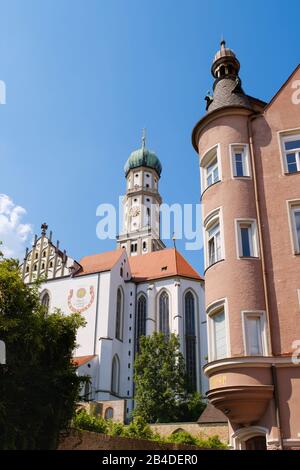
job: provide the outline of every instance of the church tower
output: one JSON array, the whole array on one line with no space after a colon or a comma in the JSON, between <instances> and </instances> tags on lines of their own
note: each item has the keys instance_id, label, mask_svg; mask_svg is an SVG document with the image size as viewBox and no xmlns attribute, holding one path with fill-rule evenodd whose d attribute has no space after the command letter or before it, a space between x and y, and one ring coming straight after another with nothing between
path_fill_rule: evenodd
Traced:
<instances>
[{"instance_id":1,"label":"church tower","mask_svg":"<svg viewBox=\"0 0 300 470\"><path fill-rule=\"evenodd\" d=\"M126 180L126 194L123 201L123 231L117 238L117 247L125 248L129 256L132 256L144 254L165 248L164 244L160 239L160 205L162 201L158 189L158 185L162 169L162 165L154 152L145 148L145 131L143 131L142 142L141 148L132 152L124 168Z\"/></svg>"}]
</instances>

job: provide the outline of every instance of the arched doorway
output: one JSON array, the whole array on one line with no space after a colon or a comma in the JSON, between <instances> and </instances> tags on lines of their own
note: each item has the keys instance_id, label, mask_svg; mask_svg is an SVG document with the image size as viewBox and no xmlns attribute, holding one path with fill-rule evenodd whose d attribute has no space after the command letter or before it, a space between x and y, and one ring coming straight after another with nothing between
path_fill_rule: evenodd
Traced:
<instances>
[{"instance_id":1,"label":"arched doorway","mask_svg":"<svg viewBox=\"0 0 300 470\"><path fill-rule=\"evenodd\" d=\"M266 437L261 435L259 436L255 436L245 441L245 450L267 450L266 441Z\"/></svg>"},{"instance_id":2,"label":"arched doorway","mask_svg":"<svg viewBox=\"0 0 300 470\"><path fill-rule=\"evenodd\" d=\"M259 426L250 426L248 427L241 428L237 430L232 434L230 439L231 447L236 450L267 450L267 440L266 438L268 431L266 428Z\"/></svg>"}]
</instances>

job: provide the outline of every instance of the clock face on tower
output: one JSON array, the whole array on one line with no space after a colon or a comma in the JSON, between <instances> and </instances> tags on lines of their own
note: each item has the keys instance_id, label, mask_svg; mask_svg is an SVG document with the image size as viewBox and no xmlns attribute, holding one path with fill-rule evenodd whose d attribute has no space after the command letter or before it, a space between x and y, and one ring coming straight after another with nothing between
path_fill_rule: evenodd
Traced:
<instances>
[{"instance_id":1,"label":"clock face on tower","mask_svg":"<svg viewBox=\"0 0 300 470\"><path fill-rule=\"evenodd\" d=\"M133 217L137 217L140 213L140 208L138 207L132 207L130 210L130 215Z\"/></svg>"}]
</instances>

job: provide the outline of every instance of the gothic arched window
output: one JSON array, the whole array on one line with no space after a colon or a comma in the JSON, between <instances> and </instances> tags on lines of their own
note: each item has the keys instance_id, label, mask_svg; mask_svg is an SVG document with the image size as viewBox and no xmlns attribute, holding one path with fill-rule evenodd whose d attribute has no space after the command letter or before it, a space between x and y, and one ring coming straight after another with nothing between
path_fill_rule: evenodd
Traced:
<instances>
[{"instance_id":1,"label":"gothic arched window","mask_svg":"<svg viewBox=\"0 0 300 470\"><path fill-rule=\"evenodd\" d=\"M44 306L46 310L47 314L49 311L50 301L50 297L48 292L46 292L42 294L41 301L42 306Z\"/></svg>"},{"instance_id":2,"label":"gothic arched window","mask_svg":"<svg viewBox=\"0 0 300 470\"><path fill-rule=\"evenodd\" d=\"M120 340L124 339L123 338L123 293L121 288L118 288L117 295L116 316L115 333L115 337Z\"/></svg>"},{"instance_id":3,"label":"gothic arched window","mask_svg":"<svg viewBox=\"0 0 300 470\"><path fill-rule=\"evenodd\" d=\"M186 362L186 369L188 384L188 389L191 391L195 391L197 388L196 381L196 337L195 314L195 299L193 294L190 291L185 294L185 340Z\"/></svg>"},{"instance_id":4,"label":"gothic arched window","mask_svg":"<svg viewBox=\"0 0 300 470\"><path fill-rule=\"evenodd\" d=\"M105 418L107 420L112 419L114 414L113 409L112 407L108 407L105 411L104 419Z\"/></svg>"},{"instance_id":5,"label":"gothic arched window","mask_svg":"<svg viewBox=\"0 0 300 470\"><path fill-rule=\"evenodd\" d=\"M160 296L159 299L159 331L163 333L164 335L169 336L170 332L169 321L169 297L168 293L164 291Z\"/></svg>"},{"instance_id":6,"label":"gothic arched window","mask_svg":"<svg viewBox=\"0 0 300 470\"><path fill-rule=\"evenodd\" d=\"M139 341L141 336L146 336L146 324L147 306L147 302L146 298L144 294L143 294L138 298L137 307L136 328L136 349L138 353L139 351Z\"/></svg>"},{"instance_id":7,"label":"gothic arched window","mask_svg":"<svg viewBox=\"0 0 300 470\"><path fill-rule=\"evenodd\" d=\"M119 395L119 384L120 368L120 364L119 359L117 355L116 354L113 358L112 365L111 387L112 393Z\"/></svg>"}]
</instances>

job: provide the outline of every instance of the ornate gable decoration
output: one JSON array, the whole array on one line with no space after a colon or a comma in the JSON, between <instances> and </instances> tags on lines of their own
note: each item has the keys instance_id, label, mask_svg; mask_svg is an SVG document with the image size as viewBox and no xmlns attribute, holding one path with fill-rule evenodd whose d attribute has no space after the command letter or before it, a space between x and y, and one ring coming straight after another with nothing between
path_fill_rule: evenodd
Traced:
<instances>
[{"instance_id":1,"label":"ornate gable decoration","mask_svg":"<svg viewBox=\"0 0 300 470\"><path fill-rule=\"evenodd\" d=\"M80 268L80 264L75 261L67 255L66 251L60 251L58 240L55 246L52 241L52 231L47 237L47 231L48 227L45 222L41 227L41 234L39 238L36 234L34 240L31 250L26 249L24 260L20 267L24 283L31 283L40 278L51 279L58 278L75 274Z\"/></svg>"}]
</instances>

